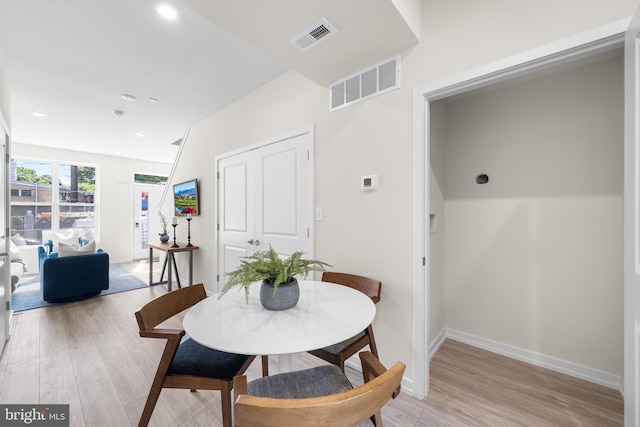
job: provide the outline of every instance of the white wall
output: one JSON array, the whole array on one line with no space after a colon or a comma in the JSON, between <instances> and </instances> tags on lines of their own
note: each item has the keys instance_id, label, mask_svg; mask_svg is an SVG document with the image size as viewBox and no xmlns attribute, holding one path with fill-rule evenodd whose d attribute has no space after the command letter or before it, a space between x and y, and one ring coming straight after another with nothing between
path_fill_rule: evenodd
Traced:
<instances>
[{"instance_id":1,"label":"white wall","mask_svg":"<svg viewBox=\"0 0 640 427\"><path fill-rule=\"evenodd\" d=\"M447 328L620 376L623 372L623 280L622 257L623 123L623 60L618 56L594 64L445 104L445 197L446 201L445 300ZM489 174L490 182L484 185L477 185L474 178L481 173Z\"/></svg>"},{"instance_id":2,"label":"white wall","mask_svg":"<svg viewBox=\"0 0 640 427\"><path fill-rule=\"evenodd\" d=\"M11 110L10 95L6 73L2 57L0 55L0 111L9 128L11 128Z\"/></svg>"},{"instance_id":3,"label":"white wall","mask_svg":"<svg viewBox=\"0 0 640 427\"><path fill-rule=\"evenodd\" d=\"M143 173L168 176L171 168L171 164L152 162L66 150L54 149L41 146L19 143L12 143L12 156L95 164L98 168L99 192L100 232L98 245L109 254L111 263L132 261L133 231L133 173Z\"/></svg>"},{"instance_id":4,"label":"white wall","mask_svg":"<svg viewBox=\"0 0 640 427\"><path fill-rule=\"evenodd\" d=\"M195 256L195 281L202 281L212 290L216 271L214 204L215 192L214 159L216 155L311 124L315 130L315 205L324 207L324 220L315 223L315 257L335 265L334 269L379 278L383 283L382 297L374 324L381 358L386 365L402 359L408 365L406 376L412 379L412 267L414 261L412 251L412 89L429 82L631 15L639 3L635 0L613 0L589 2L589 7L581 0L522 2L491 0L480 2L460 0L424 0L422 6L422 31L421 44L402 53L402 89L331 113L328 112L328 91L293 72L286 73L217 114L192 127L173 181L178 182L197 175L201 183L203 215L192 221L192 240L202 248ZM359 190L359 177L368 174L379 174L380 191L363 195Z\"/></svg>"}]
</instances>

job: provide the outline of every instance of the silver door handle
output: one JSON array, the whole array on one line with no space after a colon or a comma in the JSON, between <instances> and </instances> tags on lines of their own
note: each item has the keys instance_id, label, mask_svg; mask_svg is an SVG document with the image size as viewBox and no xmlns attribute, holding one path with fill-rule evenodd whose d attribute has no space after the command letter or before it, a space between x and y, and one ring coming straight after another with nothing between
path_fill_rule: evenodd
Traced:
<instances>
[{"instance_id":1,"label":"silver door handle","mask_svg":"<svg viewBox=\"0 0 640 427\"><path fill-rule=\"evenodd\" d=\"M249 240L245 243L254 244L254 240L252 239Z\"/></svg>"},{"instance_id":2,"label":"silver door handle","mask_svg":"<svg viewBox=\"0 0 640 427\"><path fill-rule=\"evenodd\" d=\"M260 245L260 241L256 239L255 241L255 245Z\"/></svg>"},{"instance_id":3,"label":"silver door handle","mask_svg":"<svg viewBox=\"0 0 640 427\"><path fill-rule=\"evenodd\" d=\"M254 245L260 245L260 241L256 239L255 241L252 239L248 240L247 243Z\"/></svg>"}]
</instances>

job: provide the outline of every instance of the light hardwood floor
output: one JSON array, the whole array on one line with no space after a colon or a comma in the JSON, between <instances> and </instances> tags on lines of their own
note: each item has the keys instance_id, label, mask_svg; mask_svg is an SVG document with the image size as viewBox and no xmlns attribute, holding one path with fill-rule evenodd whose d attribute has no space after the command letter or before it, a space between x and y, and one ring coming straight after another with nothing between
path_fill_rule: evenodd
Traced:
<instances>
[{"instance_id":1,"label":"light hardwood floor","mask_svg":"<svg viewBox=\"0 0 640 427\"><path fill-rule=\"evenodd\" d=\"M0 358L0 403L70 403L71 426L136 426L164 345L160 340L139 338L134 312L149 299L167 291L161 285L127 292L98 297L83 301L28 311L16 315L13 335ZM413 426L623 426L623 403L616 391L448 340L443 345L431 362L431 392L422 402L403 393L383 409L384 426L408 427ZM221 426L221 418L218 394L212 391L163 390L151 422L151 426ZM293 357L293 369L300 369L324 362L312 356L302 354ZM144 281L149 280L144 264L130 263L125 266ZM260 361L258 357L248 371L250 379L260 376ZM350 379L356 385L363 382L358 373L347 368ZM379 343L379 351L384 354L384 346Z\"/></svg>"}]
</instances>

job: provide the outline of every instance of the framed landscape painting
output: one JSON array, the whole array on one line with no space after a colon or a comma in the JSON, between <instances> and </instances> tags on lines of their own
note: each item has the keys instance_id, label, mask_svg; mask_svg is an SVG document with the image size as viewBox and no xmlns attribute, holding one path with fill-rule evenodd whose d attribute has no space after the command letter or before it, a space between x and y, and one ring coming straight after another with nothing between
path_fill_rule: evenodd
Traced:
<instances>
[{"instance_id":1,"label":"framed landscape painting","mask_svg":"<svg viewBox=\"0 0 640 427\"><path fill-rule=\"evenodd\" d=\"M193 179L188 181L173 185L174 195L174 216L199 215L199 196L197 179Z\"/></svg>"}]
</instances>

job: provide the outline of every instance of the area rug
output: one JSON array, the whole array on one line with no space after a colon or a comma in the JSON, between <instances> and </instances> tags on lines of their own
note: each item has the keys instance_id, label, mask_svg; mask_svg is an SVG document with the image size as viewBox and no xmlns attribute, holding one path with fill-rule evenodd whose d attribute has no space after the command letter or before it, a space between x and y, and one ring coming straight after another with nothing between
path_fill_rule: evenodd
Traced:
<instances>
[{"instance_id":1,"label":"area rug","mask_svg":"<svg viewBox=\"0 0 640 427\"><path fill-rule=\"evenodd\" d=\"M49 303L43 300L40 288L39 275L28 277L24 277L19 283L12 295L12 309L16 312L54 305L60 305L55 303ZM109 289L102 292L99 296L127 291L142 288L147 286L147 284L128 271L116 266L111 266L109 270Z\"/></svg>"}]
</instances>

